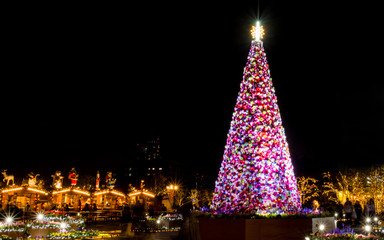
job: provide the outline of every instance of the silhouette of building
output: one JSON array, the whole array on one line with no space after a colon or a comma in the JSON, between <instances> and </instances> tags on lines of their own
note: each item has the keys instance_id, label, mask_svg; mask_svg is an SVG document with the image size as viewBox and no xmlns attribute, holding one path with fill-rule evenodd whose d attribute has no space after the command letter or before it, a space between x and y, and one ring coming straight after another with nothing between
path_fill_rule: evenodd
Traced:
<instances>
[{"instance_id":1,"label":"silhouette of building","mask_svg":"<svg viewBox=\"0 0 384 240\"><path fill-rule=\"evenodd\" d=\"M166 165L164 159L162 158L160 141L159 137L155 137L150 139L140 142L136 144L135 156L130 160L124 168L124 176L131 185L135 186L139 184L141 180L145 180L146 188L149 188L153 186L156 177L163 175L166 170Z\"/></svg>"}]
</instances>

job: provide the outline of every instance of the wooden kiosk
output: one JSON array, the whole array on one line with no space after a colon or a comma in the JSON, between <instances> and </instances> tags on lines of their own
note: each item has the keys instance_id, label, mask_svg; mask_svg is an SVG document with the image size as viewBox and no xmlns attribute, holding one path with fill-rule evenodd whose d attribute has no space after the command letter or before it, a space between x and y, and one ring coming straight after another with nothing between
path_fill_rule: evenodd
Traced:
<instances>
[{"instance_id":1,"label":"wooden kiosk","mask_svg":"<svg viewBox=\"0 0 384 240\"><path fill-rule=\"evenodd\" d=\"M41 201L48 201L48 193L43 189L36 187L30 187L26 185L24 186L15 186L7 187L1 190L0 200L2 208L4 209L8 206L16 207L25 211L28 212L28 211L37 210L41 207Z\"/></svg>"},{"instance_id":2,"label":"wooden kiosk","mask_svg":"<svg viewBox=\"0 0 384 240\"><path fill-rule=\"evenodd\" d=\"M129 204L132 205L143 205L145 206L151 203L153 204L155 196L154 194L146 190L138 190L134 191L129 194L128 193L129 200Z\"/></svg>"},{"instance_id":3,"label":"wooden kiosk","mask_svg":"<svg viewBox=\"0 0 384 240\"><path fill-rule=\"evenodd\" d=\"M53 203L61 207L62 208L67 206L70 210L80 211L88 200L89 203L91 194L87 191L82 189L73 187L68 187L70 188L67 188L55 191L52 192L52 199Z\"/></svg>"},{"instance_id":4,"label":"wooden kiosk","mask_svg":"<svg viewBox=\"0 0 384 240\"><path fill-rule=\"evenodd\" d=\"M126 195L119 191L111 189L108 189L104 190L100 190L94 193L94 202L96 205L98 210L99 209L118 209L126 200Z\"/></svg>"}]
</instances>

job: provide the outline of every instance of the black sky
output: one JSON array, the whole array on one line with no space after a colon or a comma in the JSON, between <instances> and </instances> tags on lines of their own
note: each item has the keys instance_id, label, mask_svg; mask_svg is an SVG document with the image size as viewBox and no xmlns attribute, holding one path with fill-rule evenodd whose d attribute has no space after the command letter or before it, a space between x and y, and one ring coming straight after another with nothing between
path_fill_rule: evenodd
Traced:
<instances>
[{"instance_id":1,"label":"black sky","mask_svg":"<svg viewBox=\"0 0 384 240\"><path fill-rule=\"evenodd\" d=\"M3 114L2 134L3 142L2 167L18 172L33 170L52 174L56 168L67 169L75 165L80 169L104 169L124 165L138 140L153 136L160 136L164 157L192 170L216 177L221 161L228 130L251 40L249 30L257 16L257 0L251 4L242 2L208 5L194 2L175 5L164 3L136 3L121 5L73 5L34 7L30 9L9 9L2 38L8 43L2 46L7 55L2 84ZM260 1L260 17L266 31L264 43L295 170L299 174L311 174L324 170L341 169L347 167L362 167L383 163L384 112L382 22L379 5L365 3L351 4L316 1Z\"/></svg>"}]
</instances>

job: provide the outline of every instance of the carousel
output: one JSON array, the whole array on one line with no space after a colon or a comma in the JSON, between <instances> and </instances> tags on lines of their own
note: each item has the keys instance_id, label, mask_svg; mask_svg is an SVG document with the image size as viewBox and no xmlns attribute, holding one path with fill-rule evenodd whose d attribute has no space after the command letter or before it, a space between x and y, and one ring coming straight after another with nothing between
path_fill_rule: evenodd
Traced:
<instances>
[{"instance_id":1,"label":"carousel","mask_svg":"<svg viewBox=\"0 0 384 240\"><path fill-rule=\"evenodd\" d=\"M107 172L106 178L105 181L106 185L106 189L100 189L100 175L98 171L96 179L96 191L94 195L93 203L95 203L97 207L97 209L119 209L123 204L126 200L126 195L120 191L114 190L116 180L112 176L112 172Z\"/></svg>"},{"instance_id":2,"label":"carousel","mask_svg":"<svg viewBox=\"0 0 384 240\"><path fill-rule=\"evenodd\" d=\"M15 185L14 180L14 176L7 173L5 169L2 173L4 177L3 181L6 182L6 187L1 190L0 199L1 206L0 208L4 209L17 208L27 212L40 210L43 204L43 203L48 201L48 192L44 190L42 186L44 182L36 180L40 174L35 174L32 172L28 174L26 179L23 179L22 185Z\"/></svg>"}]
</instances>

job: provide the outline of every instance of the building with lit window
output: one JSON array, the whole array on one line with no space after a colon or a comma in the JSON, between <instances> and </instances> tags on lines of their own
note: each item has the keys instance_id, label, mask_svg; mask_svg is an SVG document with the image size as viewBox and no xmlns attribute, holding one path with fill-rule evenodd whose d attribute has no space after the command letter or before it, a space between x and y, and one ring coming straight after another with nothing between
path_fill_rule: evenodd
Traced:
<instances>
[{"instance_id":1,"label":"building with lit window","mask_svg":"<svg viewBox=\"0 0 384 240\"><path fill-rule=\"evenodd\" d=\"M126 166L124 166L124 177L128 182L134 186L137 186L141 180L145 181L146 188L150 188L154 185L157 178L163 175L166 168L164 159L162 158L161 151L160 138L156 137L138 143L136 144L135 155L130 161L128 161Z\"/></svg>"}]
</instances>

